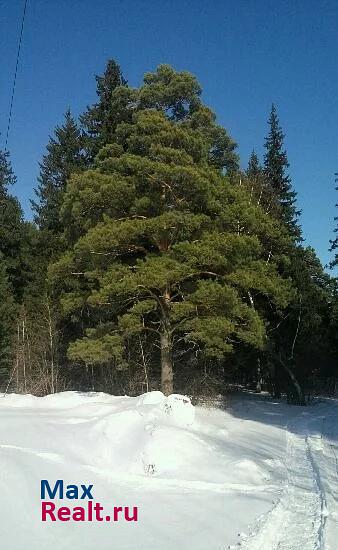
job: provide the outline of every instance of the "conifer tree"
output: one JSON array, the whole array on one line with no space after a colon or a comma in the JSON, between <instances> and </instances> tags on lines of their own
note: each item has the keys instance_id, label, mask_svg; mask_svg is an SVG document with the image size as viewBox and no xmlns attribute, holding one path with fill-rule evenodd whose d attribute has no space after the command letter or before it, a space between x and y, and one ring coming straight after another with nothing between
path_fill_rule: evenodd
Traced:
<instances>
[{"instance_id":1,"label":"conifer tree","mask_svg":"<svg viewBox=\"0 0 338 550\"><path fill-rule=\"evenodd\" d=\"M286 380L287 384L284 388L288 394L289 400L297 404L305 404L304 397L304 387L309 385L310 378L321 372L329 372L333 364L337 346L334 336L334 319L333 308L336 301L336 283L324 270L314 250L309 247L293 246L288 253L288 262L285 273L292 281L295 293L283 315L278 321L274 320L273 325L279 324L278 329L274 331L274 336L270 340L269 351L272 355L272 361L287 374Z\"/></svg>"},{"instance_id":2,"label":"conifer tree","mask_svg":"<svg viewBox=\"0 0 338 550\"><path fill-rule=\"evenodd\" d=\"M124 105L120 98L114 95L114 91L120 87L126 88L122 91L122 95L127 92L127 81L124 77L118 63L113 59L109 59L103 76L96 76L98 102L92 106L88 107L86 111L80 118L83 127L87 135L86 146L89 157L92 161L102 146L112 142L114 134L117 124L123 120Z\"/></svg>"},{"instance_id":3,"label":"conifer tree","mask_svg":"<svg viewBox=\"0 0 338 550\"><path fill-rule=\"evenodd\" d=\"M264 169L260 163L259 159L255 151L253 150L250 156L247 169L244 175L245 176L241 181L248 190L252 202L262 207L266 213L279 219L275 195L267 180L267 177Z\"/></svg>"},{"instance_id":4,"label":"conifer tree","mask_svg":"<svg viewBox=\"0 0 338 550\"><path fill-rule=\"evenodd\" d=\"M6 194L8 190L8 186L16 183L16 177L14 173L13 169L11 165L9 153L7 150L0 150L0 191L1 195Z\"/></svg>"},{"instance_id":5,"label":"conifer tree","mask_svg":"<svg viewBox=\"0 0 338 550\"><path fill-rule=\"evenodd\" d=\"M67 181L72 173L80 171L85 167L85 159L83 151L83 138L75 120L72 116L70 110L66 110L63 126L57 126L54 132L54 136L50 138L49 142L46 147L47 151L40 164L40 175L38 179L39 183L38 187L35 191L38 201L31 201L35 215L34 219L38 226L41 230L50 232L50 234L59 235L62 231L62 227L60 223L60 208Z\"/></svg>"},{"instance_id":6,"label":"conifer tree","mask_svg":"<svg viewBox=\"0 0 338 550\"><path fill-rule=\"evenodd\" d=\"M31 381L39 386L40 382L49 387L50 391L55 391L57 378L60 374L56 367L56 352L54 348L59 339L58 335L63 331L63 326L55 312L57 304L51 299L46 278L48 263L59 256L64 247L62 238L64 229L60 216L60 212L67 183L72 174L81 172L86 166L87 160L84 148L84 139L76 121L68 108L65 114L64 122L61 126L57 126L47 145L45 154L40 165L39 185L35 192L37 199L31 202L35 215L34 219L39 228L38 232L30 227L30 259L33 264L23 297L23 309L27 326L31 333L31 351L30 355L31 375ZM45 356L43 382L35 379L42 374L41 355ZM55 333L47 335L53 325ZM39 326L39 338L34 334ZM51 363L49 368L47 357Z\"/></svg>"},{"instance_id":7,"label":"conifer tree","mask_svg":"<svg viewBox=\"0 0 338 550\"><path fill-rule=\"evenodd\" d=\"M269 132L265 140L265 144L266 152L264 158L264 168L267 180L273 191L279 210L280 219L285 223L289 230L290 234L298 240L301 238L301 233L300 228L297 224L297 217L300 213L296 209L296 193L292 188L291 180L287 172L289 167L289 163L287 158L287 154L284 148L284 134L281 128L275 105L273 103L268 121L269 127Z\"/></svg>"},{"instance_id":8,"label":"conifer tree","mask_svg":"<svg viewBox=\"0 0 338 550\"><path fill-rule=\"evenodd\" d=\"M12 196L9 192L8 187L17 181L12 168L8 151L0 151L0 253L5 264L7 276L11 287L15 295L16 299L20 300L22 295L27 273L28 252L27 247L27 224L23 221L22 210L16 197Z\"/></svg>"},{"instance_id":9,"label":"conifer tree","mask_svg":"<svg viewBox=\"0 0 338 550\"><path fill-rule=\"evenodd\" d=\"M195 76L186 71L179 72L174 70L171 66L163 64L158 66L155 72L145 74L143 84L135 94L134 100L138 110L153 108L162 111L169 119L199 131L203 138L208 151L208 163L220 170L230 174L238 171L239 167L238 156L235 151L237 146L224 128L217 124L215 114L201 102L201 88Z\"/></svg>"},{"instance_id":10,"label":"conifer tree","mask_svg":"<svg viewBox=\"0 0 338 550\"><path fill-rule=\"evenodd\" d=\"M257 155L254 149L252 152L250 156L246 173L249 178L256 178L261 175L263 171L262 166L261 166Z\"/></svg>"},{"instance_id":11,"label":"conifer tree","mask_svg":"<svg viewBox=\"0 0 338 550\"><path fill-rule=\"evenodd\" d=\"M333 260L329 264L331 269L332 269L338 265L338 254L336 251L338 247L338 237L337 235L334 239L330 240L330 247L329 252L334 252L334 256ZM338 225L334 228L334 233L337 234L338 232ZM335 174L335 182L338 183L338 174ZM336 222L338 221L338 217L337 215L334 219L335 223ZM335 189L338 190L338 184ZM338 203L334 206L338 207Z\"/></svg>"},{"instance_id":12,"label":"conifer tree","mask_svg":"<svg viewBox=\"0 0 338 550\"><path fill-rule=\"evenodd\" d=\"M13 359L14 323L16 309L14 300L6 272L6 263L0 255L0 384L4 384L7 380L9 370Z\"/></svg>"},{"instance_id":13,"label":"conifer tree","mask_svg":"<svg viewBox=\"0 0 338 550\"><path fill-rule=\"evenodd\" d=\"M274 260L267 263L261 237L279 242L284 230L258 207L253 207L245 190L234 186L210 161L214 118L202 105L191 115L186 113L184 122L170 115L177 111L171 95L170 78L168 91L161 81L161 95L157 88L148 90L149 109L134 111L131 122L118 124L115 133L115 142L103 148L97 156L95 168L72 177L66 191L62 212L69 249L49 270L55 293L59 293L64 314L69 320L80 319L87 330L69 346L69 357L86 365L109 364L120 368L124 366L126 342L145 333L151 335L160 349L161 387L166 394L173 392L174 348L183 342L199 353L218 359L233 351L236 342L259 348L264 347L266 338L263 305L268 298L269 307L284 308L290 297L290 284L279 277ZM151 97L155 93L159 107L154 109ZM166 100L171 105L169 114L163 107ZM201 122L202 117L209 122L207 128Z\"/></svg>"}]
</instances>

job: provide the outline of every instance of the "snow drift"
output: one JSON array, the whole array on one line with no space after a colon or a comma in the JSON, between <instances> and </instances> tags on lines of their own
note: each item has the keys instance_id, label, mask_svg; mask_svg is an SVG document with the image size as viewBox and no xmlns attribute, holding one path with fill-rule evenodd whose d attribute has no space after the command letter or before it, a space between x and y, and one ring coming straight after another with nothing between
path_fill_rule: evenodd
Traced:
<instances>
[{"instance_id":1,"label":"snow drift","mask_svg":"<svg viewBox=\"0 0 338 550\"><path fill-rule=\"evenodd\" d=\"M0 396L0 447L1 475L0 524L2 547L8 550L42 549L88 550L99 545L101 549L170 550L174 547L188 547L194 550L223 550L240 546L249 550L275 550L281 543L286 550L297 550L294 541L298 537L303 549L325 548L335 550L331 543L337 534L335 530L335 499L330 496L338 480L334 476L333 452L337 435L337 403L333 401L308 409L305 417L302 409L255 397L237 398L229 411L193 407L188 397L175 395L165 398L161 392L151 392L138 397L116 397L100 393L66 392L41 398L17 395ZM136 524L41 523L39 487L41 479L93 484L95 498L106 506L138 505L140 519ZM307 527L298 533L290 528L291 540L278 538L274 526L291 524L291 518L283 512L290 505ZM308 496L309 510L297 508L297 498L303 501ZM305 533L313 546L306 546L301 533ZM303 479L304 489L299 487ZM287 533L286 527L279 532Z\"/></svg>"}]
</instances>

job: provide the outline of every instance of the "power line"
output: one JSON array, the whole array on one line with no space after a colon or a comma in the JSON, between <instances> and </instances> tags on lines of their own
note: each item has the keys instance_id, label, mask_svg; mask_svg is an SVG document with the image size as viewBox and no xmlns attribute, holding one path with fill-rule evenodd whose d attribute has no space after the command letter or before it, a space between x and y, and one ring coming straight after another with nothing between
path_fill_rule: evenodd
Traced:
<instances>
[{"instance_id":1,"label":"power line","mask_svg":"<svg viewBox=\"0 0 338 550\"><path fill-rule=\"evenodd\" d=\"M11 100L9 114L7 129L6 133L5 150L7 147L12 116L13 107L15 91L17 76L19 61L22 42L23 33L27 6L28 0L24 0L24 6L22 18L21 25L19 40L17 52L16 63L13 82L12 89Z\"/></svg>"}]
</instances>

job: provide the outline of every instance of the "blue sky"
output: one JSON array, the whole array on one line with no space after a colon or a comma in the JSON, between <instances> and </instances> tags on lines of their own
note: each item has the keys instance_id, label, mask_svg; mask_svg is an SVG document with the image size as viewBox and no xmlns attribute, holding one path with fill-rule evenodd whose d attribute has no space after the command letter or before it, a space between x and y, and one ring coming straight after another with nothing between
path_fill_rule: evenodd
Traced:
<instances>
[{"instance_id":1,"label":"blue sky","mask_svg":"<svg viewBox=\"0 0 338 550\"><path fill-rule=\"evenodd\" d=\"M38 171L38 164L50 134L68 106L77 114L96 99L94 75L102 73L107 59L112 56L118 60L131 85L139 85L143 73L164 62L196 74L203 88L203 100L217 112L218 119L238 143L242 166L246 165L252 147L262 154L268 114L272 101L276 104L284 131L290 164L290 171L302 213L301 221L307 243L314 247L325 264L329 261L328 242L332 235L337 197L334 188L334 172L338 171L338 0L233 0L29 0L17 83L12 125L8 144L18 179L15 189L27 217L31 216L29 204ZM0 46L2 57L0 93L0 131L5 135L23 0L1 1L0 6Z\"/></svg>"}]
</instances>

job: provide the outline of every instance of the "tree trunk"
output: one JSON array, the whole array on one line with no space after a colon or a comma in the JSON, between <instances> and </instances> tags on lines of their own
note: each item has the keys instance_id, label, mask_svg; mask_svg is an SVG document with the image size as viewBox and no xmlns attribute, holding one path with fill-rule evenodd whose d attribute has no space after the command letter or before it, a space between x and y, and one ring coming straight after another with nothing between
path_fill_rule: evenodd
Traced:
<instances>
[{"instance_id":1,"label":"tree trunk","mask_svg":"<svg viewBox=\"0 0 338 550\"><path fill-rule=\"evenodd\" d=\"M172 338L172 334L170 322L170 308L171 300L170 289L167 287L163 293L161 331L160 336L161 358L161 391L167 396L173 393L173 365L172 352L173 345Z\"/></svg>"},{"instance_id":2,"label":"tree trunk","mask_svg":"<svg viewBox=\"0 0 338 550\"><path fill-rule=\"evenodd\" d=\"M304 394L302 389L292 369L279 357L279 362L288 374L290 378L297 395L297 403L294 404L302 405L302 406L306 404Z\"/></svg>"},{"instance_id":3,"label":"tree trunk","mask_svg":"<svg viewBox=\"0 0 338 550\"><path fill-rule=\"evenodd\" d=\"M145 357L143 345L141 337L139 335L139 341L141 352L142 364L144 372L146 388L146 391L149 392L149 385L148 372L146 359Z\"/></svg>"},{"instance_id":4,"label":"tree trunk","mask_svg":"<svg viewBox=\"0 0 338 550\"><path fill-rule=\"evenodd\" d=\"M286 365L284 365L284 367L288 373L292 382L293 385L296 391L297 397L297 402L296 404L304 406L306 404L304 394L300 385L292 370Z\"/></svg>"},{"instance_id":5,"label":"tree trunk","mask_svg":"<svg viewBox=\"0 0 338 550\"><path fill-rule=\"evenodd\" d=\"M50 306L47 296L46 302L47 308L47 319L49 338L50 358L51 374L51 392L53 395L56 391L55 376L54 353L55 353L54 348L54 340L52 320Z\"/></svg>"},{"instance_id":6,"label":"tree trunk","mask_svg":"<svg viewBox=\"0 0 338 550\"><path fill-rule=\"evenodd\" d=\"M172 350L172 343L170 333L164 331L161 335L160 339L161 347L161 389L163 393L167 396L173 393L173 373Z\"/></svg>"},{"instance_id":7,"label":"tree trunk","mask_svg":"<svg viewBox=\"0 0 338 550\"><path fill-rule=\"evenodd\" d=\"M262 389L262 383L261 366L261 362L259 356L257 359L256 382L256 391L257 393L261 393Z\"/></svg>"}]
</instances>

